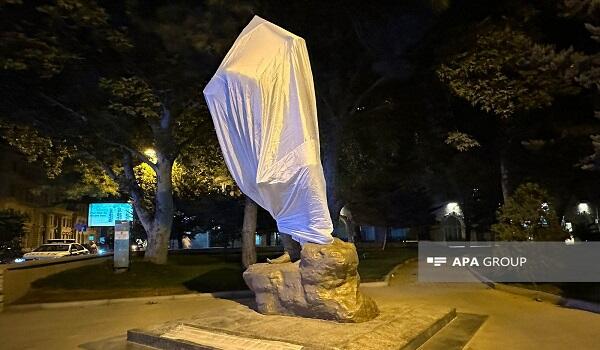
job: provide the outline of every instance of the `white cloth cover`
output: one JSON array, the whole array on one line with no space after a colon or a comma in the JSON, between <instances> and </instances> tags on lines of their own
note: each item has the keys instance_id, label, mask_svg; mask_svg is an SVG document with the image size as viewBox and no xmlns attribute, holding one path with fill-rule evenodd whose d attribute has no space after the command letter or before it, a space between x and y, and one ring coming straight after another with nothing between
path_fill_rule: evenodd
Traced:
<instances>
[{"instance_id":1,"label":"white cloth cover","mask_svg":"<svg viewBox=\"0 0 600 350\"><path fill-rule=\"evenodd\" d=\"M259 17L255 16L238 37L203 92L211 113L224 158L230 172L241 190L259 205L269 211L276 221L280 232L289 234L301 244L308 242L324 244L331 243L333 227L327 205L325 182L320 157L316 103L311 69L305 41L301 38Z\"/></svg>"}]
</instances>

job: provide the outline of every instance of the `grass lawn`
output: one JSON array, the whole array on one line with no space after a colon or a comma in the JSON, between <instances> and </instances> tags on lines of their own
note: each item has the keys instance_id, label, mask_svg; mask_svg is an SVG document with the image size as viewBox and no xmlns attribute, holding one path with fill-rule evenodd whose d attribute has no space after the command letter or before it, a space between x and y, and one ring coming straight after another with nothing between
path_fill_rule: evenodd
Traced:
<instances>
[{"instance_id":1,"label":"grass lawn","mask_svg":"<svg viewBox=\"0 0 600 350\"><path fill-rule=\"evenodd\" d=\"M243 268L240 266L240 254L178 254L169 256L169 262L165 265L156 265L145 262L139 258L133 258L129 271L118 274L113 273L112 262L82 267L66 271L35 281L32 285L32 290L17 303L55 302L68 301L180 294L195 292L211 292L247 289L242 277ZM416 249L391 247L383 251L377 249L359 250L360 261L359 270L362 281L374 281L382 279L394 266L417 255ZM259 254L258 261L263 263L267 257L279 256L279 252L274 254Z\"/></svg>"},{"instance_id":2,"label":"grass lawn","mask_svg":"<svg viewBox=\"0 0 600 350\"><path fill-rule=\"evenodd\" d=\"M408 259L417 257L418 253L416 247L412 248L398 247L389 247L382 251L380 248L366 249L360 249L358 250L360 261L358 269L362 282L378 281L381 280L397 265Z\"/></svg>"}]
</instances>

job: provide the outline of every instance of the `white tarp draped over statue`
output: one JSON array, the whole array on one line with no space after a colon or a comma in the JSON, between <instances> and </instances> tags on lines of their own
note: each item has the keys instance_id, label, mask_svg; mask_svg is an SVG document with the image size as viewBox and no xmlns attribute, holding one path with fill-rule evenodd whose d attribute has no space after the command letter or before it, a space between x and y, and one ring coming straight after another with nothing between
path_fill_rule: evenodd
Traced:
<instances>
[{"instance_id":1,"label":"white tarp draped over statue","mask_svg":"<svg viewBox=\"0 0 600 350\"><path fill-rule=\"evenodd\" d=\"M280 232L289 234L300 243L310 242L324 244L332 242L333 228L327 205L325 183L320 157L316 103L311 68L305 43L303 39L259 17L255 16L238 37L204 91L205 98L211 113L225 161L231 174L242 191L262 207L269 211L276 221Z\"/></svg>"}]
</instances>

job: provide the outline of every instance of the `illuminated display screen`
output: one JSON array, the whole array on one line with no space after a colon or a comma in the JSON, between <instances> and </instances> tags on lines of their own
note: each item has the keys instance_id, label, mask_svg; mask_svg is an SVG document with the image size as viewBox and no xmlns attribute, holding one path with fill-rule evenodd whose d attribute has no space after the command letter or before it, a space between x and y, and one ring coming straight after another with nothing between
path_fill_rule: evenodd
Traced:
<instances>
[{"instance_id":1,"label":"illuminated display screen","mask_svg":"<svg viewBox=\"0 0 600 350\"><path fill-rule=\"evenodd\" d=\"M114 226L116 220L122 220L133 221L133 209L131 203L92 203L89 205L88 226L92 227L105 226Z\"/></svg>"}]
</instances>

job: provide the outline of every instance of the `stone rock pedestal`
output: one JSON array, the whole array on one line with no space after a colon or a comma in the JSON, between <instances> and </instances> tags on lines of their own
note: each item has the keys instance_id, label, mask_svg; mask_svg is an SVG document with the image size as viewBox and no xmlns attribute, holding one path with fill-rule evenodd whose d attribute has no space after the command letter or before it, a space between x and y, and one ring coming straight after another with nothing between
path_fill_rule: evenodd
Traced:
<instances>
[{"instance_id":1,"label":"stone rock pedestal","mask_svg":"<svg viewBox=\"0 0 600 350\"><path fill-rule=\"evenodd\" d=\"M335 238L332 244L324 245L308 243L303 246L300 261L294 263L274 264L268 264L264 263L251 265L243 274L245 282L255 294L258 311L264 314L291 315L352 323L368 321L376 317L379 311L374 301L359 291L360 278L357 269L359 261L355 246Z\"/></svg>"}]
</instances>

